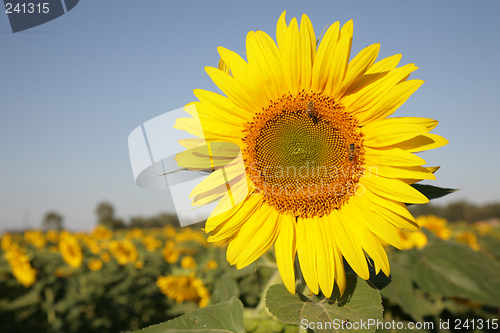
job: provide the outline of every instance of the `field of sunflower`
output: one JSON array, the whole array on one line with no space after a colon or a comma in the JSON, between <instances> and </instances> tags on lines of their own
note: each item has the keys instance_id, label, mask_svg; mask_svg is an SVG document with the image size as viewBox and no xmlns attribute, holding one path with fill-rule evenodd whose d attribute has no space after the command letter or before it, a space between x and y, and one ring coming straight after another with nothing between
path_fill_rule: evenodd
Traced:
<instances>
[{"instance_id":1,"label":"field of sunflower","mask_svg":"<svg viewBox=\"0 0 500 333\"><path fill-rule=\"evenodd\" d=\"M114 332L138 330L179 316L199 308L218 307L236 302L235 296L241 300L245 332L299 332L299 326L286 324L294 321L275 309L285 297L296 297L295 303L302 302L297 294L292 296L281 283L273 251L268 251L259 261L257 265L238 270L227 263L224 244L208 243L204 231L189 228L133 229L114 231L99 226L89 233L80 232L28 230L22 233L4 233L1 239L0 274L0 321L3 332ZM384 309L384 320L434 322L446 320L468 322L469 328L461 331L493 332L493 320L500 315L498 272L500 265L500 227L489 223L463 224L448 224L446 220L435 216L424 216L417 219L425 232L400 231L405 251L387 248L391 263L391 280L371 270L370 280L379 288ZM353 272L345 262L347 280L354 278ZM282 292L284 297L274 298L274 306L271 295ZM483 321L483 329L477 329L478 319ZM269 313L264 303L266 291Z\"/></svg>"},{"instance_id":2,"label":"field of sunflower","mask_svg":"<svg viewBox=\"0 0 500 333\"><path fill-rule=\"evenodd\" d=\"M177 229L170 226L160 229L136 229L112 231L98 225L91 233L29 230L22 233L4 233L1 239L0 272L0 320L1 332L117 332L123 330L134 330L169 319L194 309L216 302L227 301L233 296L239 296L246 305L255 307L259 300L260 292L275 269L262 263L254 274L254 268L239 271L229 265L225 259L224 249L215 244L209 244L203 231L189 228Z\"/></svg>"}]
</instances>

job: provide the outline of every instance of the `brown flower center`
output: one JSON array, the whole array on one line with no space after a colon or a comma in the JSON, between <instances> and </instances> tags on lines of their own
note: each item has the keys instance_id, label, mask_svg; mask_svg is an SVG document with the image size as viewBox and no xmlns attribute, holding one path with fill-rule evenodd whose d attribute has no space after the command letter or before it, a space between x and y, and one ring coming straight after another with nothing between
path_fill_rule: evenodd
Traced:
<instances>
[{"instance_id":1,"label":"brown flower center","mask_svg":"<svg viewBox=\"0 0 500 333\"><path fill-rule=\"evenodd\" d=\"M301 92L296 95L285 95L254 116L253 121L248 124L245 130L246 135L243 140L247 146L243 152L247 173L252 181L256 191L264 196L265 200L281 212L303 217L321 216L341 207L354 194L355 188L363 171L363 156L362 139L355 118L345 112L343 106L335 102L331 97L316 93Z\"/></svg>"}]
</instances>

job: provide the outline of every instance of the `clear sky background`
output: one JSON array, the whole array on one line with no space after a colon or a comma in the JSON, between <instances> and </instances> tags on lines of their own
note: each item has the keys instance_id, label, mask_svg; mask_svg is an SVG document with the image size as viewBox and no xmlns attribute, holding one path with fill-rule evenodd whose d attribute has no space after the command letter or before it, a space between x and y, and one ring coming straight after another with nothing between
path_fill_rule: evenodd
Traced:
<instances>
[{"instance_id":1,"label":"clear sky background","mask_svg":"<svg viewBox=\"0 0 500 333\"><path fill-rule=\"evenodd\" d=\"M283 10L287 10L287 21L306 13L312 21L318 36L326 25L354 19L354 34L351 57L368 45L381 42L379 59L398 53L403 53L401 64L414 63L420 67L411 77L427 81L397 112L395 116L421 116L439 120L441 124L432 132L448 138L450 145L422 154L429 166L442 165L432 184L464 190L437 201L441 203L462 199L481 204L500 200L498 126L500 122L500 65L500 1L245 1L165 1L83 0L70 12L57 19L24 32L12 34L6 13L0 12L0 229L40 226L44 213L53 209L64 216L66 226L72 229L89 229L96 224L95 209L99 202L106 200L114 205L118 216L126 220L133 215L149 216L174 209L167 190L146 190L135 185L128 156L127 137L133 129L149 119L194 101L193 88L217 89L204 70L204 66L217 66L219 58L215 47L221 46L244 53L246 32L257 29L265 31L274 38L277 19Z\"/></svg>"}]
</instances>

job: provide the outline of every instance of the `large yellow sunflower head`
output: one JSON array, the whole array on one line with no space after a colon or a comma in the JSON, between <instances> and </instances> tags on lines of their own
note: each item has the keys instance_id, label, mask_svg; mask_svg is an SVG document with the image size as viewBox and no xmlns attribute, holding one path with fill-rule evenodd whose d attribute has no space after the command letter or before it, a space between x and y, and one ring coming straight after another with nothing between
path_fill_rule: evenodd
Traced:
<instances>
[{"instance_id":1,"label":"large yellow sunflower head","mask_svg":"<svg viewBox=\"0 0 500 333\"><path fill-rule=\"evenodd\" d=\"M305 280L313 293L331 296L335 282L342 293L346 283L343 262L344 257L358 275L366 279L369 275L367 257L373 260L377 273L381 270L389 276L389 263L381 241L402 248L398 227L418 231L419 227L404 203L425 203L429 200L411 185L425 179L435 179L433 173L437 168L422 167L427 162L412 153L444 146L448 142L442 137L429 133L438 123L433 119L409 117L390 117L421 85L423 80L409 80L409 75L418 68L413 63L399 67L400 54L377 61L380 44L368 46L351 59L353 24L351 20L342 26L337 22L330 25L319 43L308 16L303 15L300 24L294 17L288 25L283 12L277 23L276 42L263 31L249 32L246 39L246 60L236 53L222 47L217 48L221 57L219 68L207 67L206 71L224 95L204 90L193 91L199 101L187 105L185 109L192 118L178 118L175 128L189 132L199 138L179 142L187 149L175 159L181 167L212 172L191 193L194 205L201 205L220 200L207 221L205 231L210 233L209 241L229 241L227 260L239 268L246 266L254 261L274 244L278 267L284 282L290 292L295 293L294 263L297 255Z\"/></svg>"}]
</instances>

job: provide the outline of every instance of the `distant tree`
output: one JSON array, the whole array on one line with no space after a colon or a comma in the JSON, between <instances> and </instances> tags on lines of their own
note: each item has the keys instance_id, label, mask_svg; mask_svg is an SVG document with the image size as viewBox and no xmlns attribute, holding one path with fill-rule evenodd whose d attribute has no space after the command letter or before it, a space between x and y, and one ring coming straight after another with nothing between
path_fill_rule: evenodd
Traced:
<instances>
[{"instance_id":1,"label":"distant tree","mask_svg":"<svg viewBox=\"0 0 500 333\"><path fill-rule=\"evenodd\" d=\"M98 224L102 225L112 230L121 229L125 227L124 222L120 219L115 218L114 213L114 207L110 203L106 202L102 202L98 204L96 209L96 213L98 217Z\"/></svg>"},{"instance_id":2,"label":"distant tree","mask_svg":"<svg viewBox=\"0 0 500 333\"><path fill-rule=\"evenodd\" d=\"M159 228L163 227L167 225L171 225L175 227L179 226L178 218L174 215L166 213L161 213L161 214L148 218L140 216L132 217L130 221L130 228Z\"/></svg>"},{"instance_id":3,"label":"distant tree","mask_svg":"<svg viewBox=\"0 0 500 333\"><path fill-rule=\"evenodd\" d=\"M156 218L158 221L158 225L159 227L163 227L167 225L171 225L175 227L179 227L180 226L179 221L177 215L168 213L162 213L158 215L157 214Z\"/></svg>"},{"instance_id":4,"label":"distant tree","mask_svg":"<svg viewBox=\"0 0 500 333\"><path fill-rule=\"evenodd\" d=\"M492 218L500 218L500 203L494 203L482 205L477 205L463 200L460 200L449 203L444 206L439 206L430 204L418 205L413 205L409 206L409 211L416 217L423 215L435 215L444 218L450 222L464 221L470 223Z\"/></svg>"},{"instance_id":5,"label":"distant tree","mask_svg":"<svg viewBox=\"0 0 500 333\"><path fill-rule=\"evenodd\" d=\"M451 221L465 221L470 223L477 218L477 207L469 203L464 200L454 202L450 203L446 206L444 210L445 214L445 218Z\"/></svg>"},{"instance_id":6,"label":"distant tree","mask_svg":"<svg viewBox=\"0 0 500 333\"><path fill-rule=\"evenodd\" d=\"M63 217L56 212L54 211L49 211L45 216L43 220L43 227L46 229L54 229L59 231L63 229Z\"/></svg>"},{"instance_id":7,"label":"distant tree","mask_svg":"<svg viewBox=\"0 0 500 333\"><path fill-rule=\"evenodd\" d=\"M138 217L132 217L130 221L130 227L133 228L146 228L148 223L148 219L141 216L136 216Z\"/></svg>"}]
</instances>

